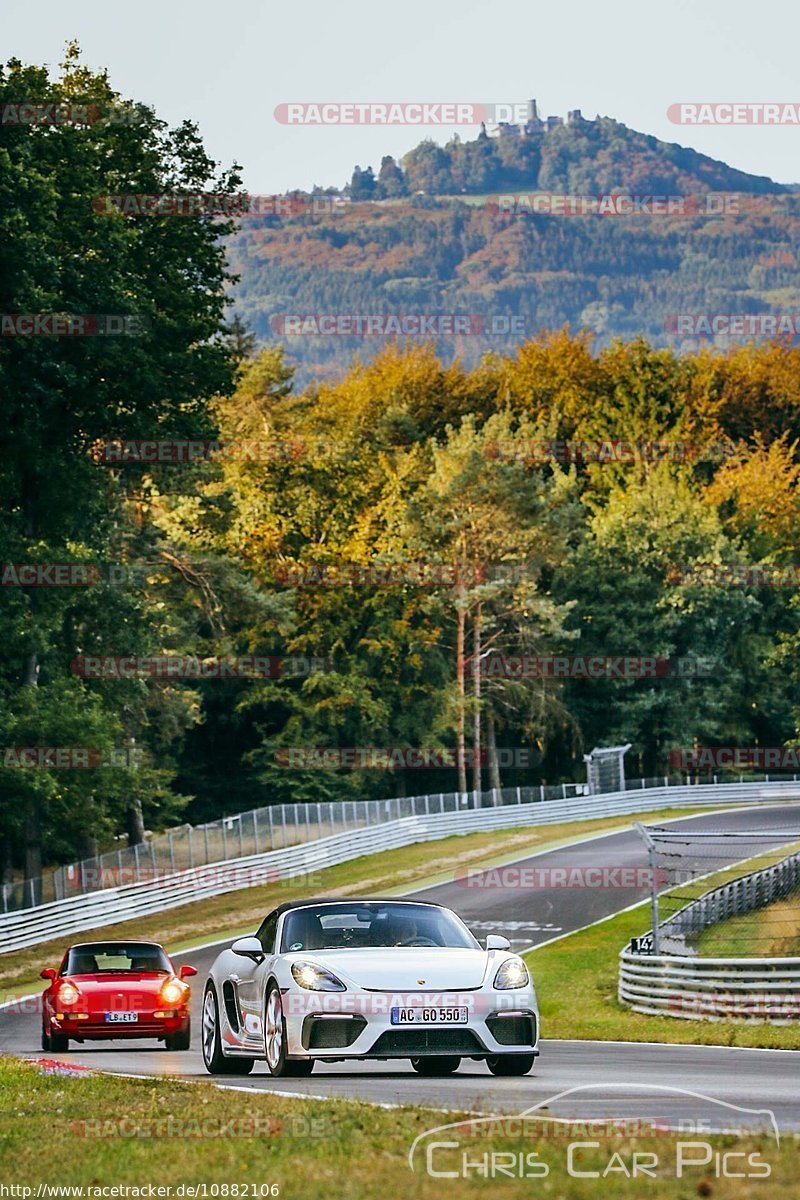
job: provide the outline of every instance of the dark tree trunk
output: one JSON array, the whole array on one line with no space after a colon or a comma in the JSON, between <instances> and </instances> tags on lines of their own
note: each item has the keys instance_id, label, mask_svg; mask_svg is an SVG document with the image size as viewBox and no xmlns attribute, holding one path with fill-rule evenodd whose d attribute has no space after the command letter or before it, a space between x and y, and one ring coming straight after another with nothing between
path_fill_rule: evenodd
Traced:
<instances>
[{"instance_id":1,"label":"dark tree trunk","mask_svg":"<svg viewBox=\"0 0 800 1200\"><path fill-rule=\"evenodd\" d=\"M78 842L78 853L79 859L83 860L97 857L98 851L98 846L96 836L89 834L80 835Z\"/></svg>"},{"instance_id":2,"label":"dark tree trunk","mask_svg":"<svg viewBox=\"0 0 800 1200\"><path fill-rule=\"evenodd\" d=\"M28 796L25 815L24 830L25 861L24 868L26 879L37 878L42 874L41 817L38 796Z\"/></svg>"},{"instance_id":3,"label":"dark tree trunk","mask_svg":"<svg viewBox=\"0 0 800 1200\"><path fill-rule=\"evenodd\" d=\"M141 802L140 798L135 794L129 802L127 810L127 825L128 845L132 846L143 843L145 839L145 833Z\"/></svg>"},{"instance_id":4,"label":"dark tree trunk","mask_svg":"<svg viewBox=\"0 0 800 1200\"><path fill-rule=\"evenodd\" d=\"M488 759L489 781L490 788L494 791L499 791L502 787L497 751L494 715L490 707L486 715L487 755ZM498 797L494 797L495 803Z\"/></svg>"},{"instance_id":5,"label":"dark tree trunk","mask_svg":"<svg viewBox=\"0 0 800 1200\"><path fill-rule=\"evenodd\" d=\"M29 795L26 802L24 820L24 870L26 879L42 875L42 847L41 810L38 795ZM22 502L24 529L26 537L33 539L37 533L38 500L36 479L30 472L25 472L22 483ZM37 652L31 652L23 661L21 682L23 687L38 687L39 664ZM36 589L25 589L32 616L36 615Z\"/></svg>"},{"instance_id":6,"label":"dark tree trunk","mask_svg":"<svg viewBox=\"0 0 800 1200\"><path fill-rule=\"evenodd\" d=\"M473 791L480 794L482 779L482 765L481 758L482 750L481 727L481 634L482 608L478 603L473 620L473 651L472 672L474 709L473 726Z\"/></svg>"},{"instance_id":7,"label":"dark tree trunk","mask_svg":"<svg viewBox=\"0 0 800 1200\"><path fill-rule=\"evenodd\" d=\"M465 646L465 633L466 613L462 595L459 591L457 595L457 603L456 616L457 620L456 639L457 677L459 707L458 712L457 751L458 789L463 795L467 790L467 780L465 754L465 717L465 671L466 667L464 654Z\"/></svg>"}]
</instances>

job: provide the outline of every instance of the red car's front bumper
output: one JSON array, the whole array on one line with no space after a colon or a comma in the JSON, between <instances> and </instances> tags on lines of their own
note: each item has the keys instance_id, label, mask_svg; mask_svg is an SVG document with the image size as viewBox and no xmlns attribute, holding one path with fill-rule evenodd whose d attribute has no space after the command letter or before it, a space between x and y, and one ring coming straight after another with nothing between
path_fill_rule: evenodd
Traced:
<instances>
[{"instance_id":1,"label":"red car's front bumper","mask_svg":"<svg viewBox=\"0 0 800 1200\"><path fill-rule=\"evenodd\" d=\"M167 1010L139 1011L135 1022L108 1022L105 1013L90 1012L84 1020L72 1013L60 1012L45 1014L50 1033L59 1033L76 1040L96 1040L130 1038L162 1038L185 1032L189 1023L189 1011L187 1005L174 1009ZM155 1016L163 1011L171 1015Z\"/></svg>"}]
</instances>

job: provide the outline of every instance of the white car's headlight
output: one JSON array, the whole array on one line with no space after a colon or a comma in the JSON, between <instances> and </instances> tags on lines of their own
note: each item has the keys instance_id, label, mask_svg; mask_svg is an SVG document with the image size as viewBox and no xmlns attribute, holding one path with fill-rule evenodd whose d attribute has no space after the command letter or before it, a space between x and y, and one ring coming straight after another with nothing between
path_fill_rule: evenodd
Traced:
<instances>
[{"instance_id":1,"label":"white car's headlight","mask_svg":"<svg viewBox=\"0 0 800 1200\"><path fill-rule=\"evenodd\" d=\"M295 981L303 988L308 990L329 991L343 991L347 988L333 973L322 967L308 962L296 961L291 965L291 973Z\"/></svg>"},{"instance_id":2,"label":"white car's headlight","mask_svg":"<svg viewBox=\"0 0 800 1200\"><path fill-rule=\"evenodd\" d=\"M520 958L508 958L500 967L495 977L493 986L497 990L519 989L528 986L530 982L530 977L525 963Z\"/></svg>"}]
</instances>

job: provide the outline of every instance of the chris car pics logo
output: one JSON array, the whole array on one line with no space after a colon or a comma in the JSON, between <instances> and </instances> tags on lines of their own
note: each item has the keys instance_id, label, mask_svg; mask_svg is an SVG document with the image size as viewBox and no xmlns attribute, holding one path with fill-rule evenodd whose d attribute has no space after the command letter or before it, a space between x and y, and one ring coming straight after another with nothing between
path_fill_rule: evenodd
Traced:
<instances>
[{"instance_id":1,"label":"chris car pics logo","mask_svg":"<svg viewBox=\"0 0 800 1200\"><path fill-rule=\"evenodd\" d=\"M774 1149L781 1147L779 1130L773 1110L748 1108L678 1087L637 1083L580 1085L550 1096L519 1114L486 1116L440 1124L418 1135L409 1147L408 1164L412 1172L443 1180L545 1179L560 1176L597 1181L678 1179L694 1190L701 1181L728 1179L759 1181L772 1177L772 1165L763 1144L765 1136L774 1139ZM643 1098L635 1103L649 1115L631 1120L601 1114L597 1093L610 1110L614 1104L613 1093L620 1092L619 1108L637 1093ZM730 1139L757 1138L757 1145L736 1143ZM558 1108L585 1115L557 1116Z\"/></svg>"}]
</instances>

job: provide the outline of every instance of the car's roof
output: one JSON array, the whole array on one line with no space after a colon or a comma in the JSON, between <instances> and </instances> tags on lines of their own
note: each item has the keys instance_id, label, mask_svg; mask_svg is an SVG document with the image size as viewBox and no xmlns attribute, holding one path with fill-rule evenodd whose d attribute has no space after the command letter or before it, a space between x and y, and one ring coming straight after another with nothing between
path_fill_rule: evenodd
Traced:
<instances>
[{"instance_id":1,"label":"car's roof","mask_svg":"<svg viewBox=\"0 0 800 1200\"><path fill-rule=\"evenodd\" d=\"M68 948L73 949L83 949L111 945L115 946L126 945L151 946L163 950L163 946L159 943L137 938L109 938L90 942L78 943L74 943Z\"/></svg>"},{"instance_id":2,"label":"car's roof","mask_svg":"<svg viewBox=\"0 0 800 1200\"><path fill-rule=\"evenodd\" d=\"M294 909L317 906L349 904L353 905L378 904L399 904L440 908L445 906L432 902L400 897L383 897L361 896L352 897L342 896L321 897L288 901L271 910L268 915L281 914Z\"/></svg>"}]
</instances>

